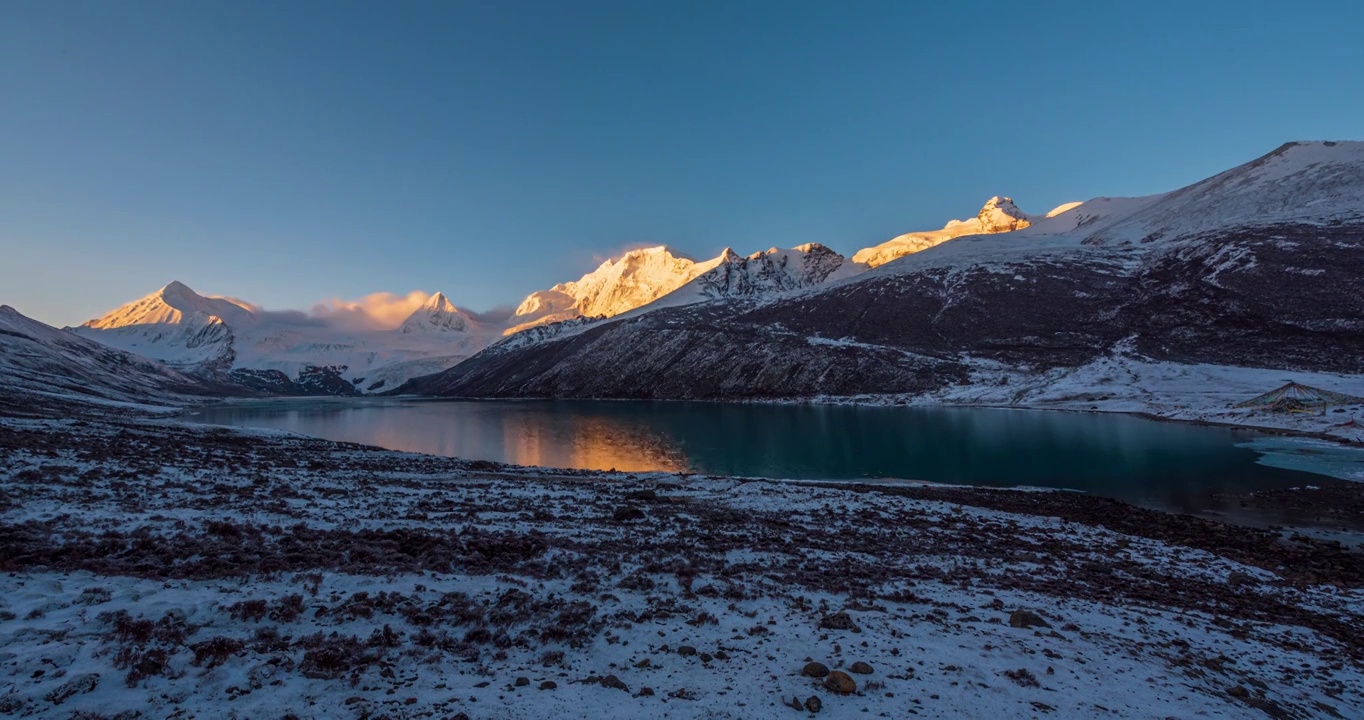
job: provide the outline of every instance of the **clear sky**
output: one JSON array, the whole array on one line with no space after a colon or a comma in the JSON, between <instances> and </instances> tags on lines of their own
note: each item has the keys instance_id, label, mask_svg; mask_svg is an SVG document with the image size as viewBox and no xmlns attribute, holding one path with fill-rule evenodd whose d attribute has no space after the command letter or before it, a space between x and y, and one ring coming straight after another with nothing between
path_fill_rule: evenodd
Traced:
<instances>
[{"instance_id":1,"label":"clear sky","mask_svg":"<svg viewBox=\"0 0 1364 720\"><path fill-rule=\"evenodd\" d=\"M414 2L189 2L0 0L0 301L50 324L76 324L177 279L204 293L233 295L278 310L382 291L443 291L458 304L480 311L579 275L626 247L664 243L695 257L820 241L848 254L898 234L972 215L991 194L1010 195L1029 212L1099 195L1137 195L1169 190L1246 161L1292 139L1364 139L1364 2L1332 2L821 2L510 0Z\"/></svg>"}]
</instances>

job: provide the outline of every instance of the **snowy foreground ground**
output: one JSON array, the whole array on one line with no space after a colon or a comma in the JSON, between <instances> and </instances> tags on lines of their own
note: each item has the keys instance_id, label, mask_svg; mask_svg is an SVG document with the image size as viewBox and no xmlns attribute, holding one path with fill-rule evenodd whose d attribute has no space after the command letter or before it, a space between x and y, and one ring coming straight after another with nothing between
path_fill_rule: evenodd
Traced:
<instances>
[{"instance_id":1,"label":"snowy foreground ground","mask_svg":"<svg viewBox=\"0 0 1364 720\"><path fill-rule=\"evenodd\" d=\"M741 718L904 717L1364 717L1364 559L1331 543L1149 511L1075 494L900 486L827 486L699 477L531 471L278 435L245 433L158 421L0 419L0 714L7 717L150 718ZM801 672L812 661L847 673L856 690L840 694Z\"/></svg>"}]
</instances>

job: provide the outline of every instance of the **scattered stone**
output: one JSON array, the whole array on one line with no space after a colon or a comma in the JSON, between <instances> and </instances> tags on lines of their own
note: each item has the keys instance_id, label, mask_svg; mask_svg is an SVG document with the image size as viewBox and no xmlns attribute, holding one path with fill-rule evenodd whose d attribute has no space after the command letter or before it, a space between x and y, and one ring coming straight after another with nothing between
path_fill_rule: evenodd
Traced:
<instances>
[{"instance_id":1,"label":"scattered stone","mask_svg":"<svg viewBox=\"0 0 1364 720\"><path fill-rule=\"evenodd\" d=\"M351 696L344 701L344 704L347 706L365 702L365 698L358 696Z\"/></svg>"},{"instance_id":2,"label":"scattered stone","mask_svg":"<svg viewBox=\"0 0 1364 720\"><path fill-rule=\"evenodd\" d=\"M1249 692L1245 687L1238 685L1228 689L1226 694L1239 699L1244 699L1249 697Z\"/></svg>"},{"instance_id":3,"label":"scattered stone","mask_svg":"<svg viewBox=\"0 0 1364 720\"><path fill-rule=\"evenodd\" d=\"M650 687L642 687L638 694L639 697L650 697L655 695L655 691Z\"/></svg>"},{"instance_id":4,"label":"scattered stone","mask_svg":"<svg viewBox=\"0 0 1364 720\"><path fill-rule=\"evenodd\" d=\"M872 674L874 671L871 665L865 662L859 661L853 663L848 669L850 672L860 674Z\"/></svg>"},{"instance_id":5,"label":"scattered stone","mask_svg":"<svg viewBox=\"0 0 1364 720\"><path fill-rule=\"evenodd\" d=\"M702 662L706 663L710 662L714 657L708 653L699 653L699 657Z\"/></svg>"},{"instance_id":6,"label":"scattered stone","mask_svg":"<svg viewBox=\"0 0 1364 720\"><path fill-rule=\"evenodd\" d=\"M44 698L55 705L59 705L73 696L91 692L97 688L101 676L97 673L86 673L75 676L46 695Z\"/></svg>"},{"instance_id":7,"label":"scattered stone","mask_svg":"<svg viewBox=\"0 0 1364 720\"><path fill-rule=\"evenodd\" d=\"M550 680L545 680L540 684L539 689L542 690L553 690L557 688L557 682Z\"/></svg>"},{"instance_id":8,"label":"scattered stone","mask_svg":"<svg viewBox=\"0 0 1364 720\"><path fill-rule=\"evenodd\" d=\"M800 711L805 709L801 703L798 697L794 696L789 700L784 703L796 710Z\"/></svg>"},{"instance_id":9,"label":"scattered stone","mask_svg":"<svg viewBox=\"0 0 1364 720\"><path fill-rule=\"evenodd\" d=\"M1035 675L1025 668L1019 668L1021 669L1005 671L1004 675L1017 684L1023 687L1039 687L1040 684Z\"/></svg>"},{"instance_id":10,"label":"scattered stone","mask_svg":"<svg viewBox=\"0 0 1364 720\"><path fill-rule=\"evenodd\" d=\"M850 616L844 611L840 611L831 615L827 615L822 618L818 627L825 629L840 630L848 630L854 632L861 632L861 628L857 626Z\"/></svg>"},{"instance_id":11,"label":"scattered stone","mask_svg":"<svg viewBox=\"0 0 1364 720\"><path fill-rule=\"evenodd\" d=\"M829 673L823 683L825 688L830 691L840 694L851 694L856 692L857 687L856 683L851 676L844 672L835 670Z\"/></svg>"},{"instance_id":12,"label":"scattered stone","mask_svg":"<svg viewBox=\"0 0 1364 720\"><path fill-rule=\"evenodd\" d=\"M818 662L809 662L802 668L801 675L814 678L823 678L829 675L830 671L828 667L822 663Z\"/></svg>"},{"instance_id":13,"label":"scattered stone","mask_svg":"<svg viewBox=\"0 0 1364 720\"><path fill-rule=\"evenodd\" d=\"M717 650L714 654L714 658L722 661L731 659L730 657L725 651L721 650Z\"/></svg>"},{"instance_id":14,"label":"scattered stone","mask_svg":"<svg viewBox=\"0 0 1364 720\"><path fill-rule=\"evenodd\" d=\"M1012 628L1025 628L1040 627L1049 628L1052 626L1038 614L1032 611L1024 609L1020 609L1014 611L1010 616L1009 623Z\"/></svg>"},{"instance_id":15,"label":"scattered stone","mask_svg":"<svg viewBox=\"0 0 1364 720\"><path fill-rule=\"evenodd\" d=\"M616 689L629 692L628 686L615 675L611 674L603 677L599 680L602 687Z\"/></svg>"},{"instance_id":16,"label":"scattered stone","mask_svg":"<svg viewBox=\"0 0 1364 720\"><path fill-rule=\"evenodd\" d=\"M811 713L818 713L822 708L822 701L816 696L810 696L805 702L805 708Z\"/></svg>"},{"instance_id":17,"label":"scattered stone","mask_svg":"<svg viewBox=\"0 0 1364 720\"><path fill-rule=\"evenodd\" d=\"M514 682L514 687L525 687L530 685L530 678L524 677L518 677Z\"/></svg>"},{"instance_id":18,"label":"scattered stone","mask_svg":"<svg viewBox=\"0 0 1364 720\"><path fill-rule=\"evenodd\" d=\"M697 651L695 647L687 645L678 646L677 654L684 657L688 657L697 655Z\"/></svg>"}]
</instances>

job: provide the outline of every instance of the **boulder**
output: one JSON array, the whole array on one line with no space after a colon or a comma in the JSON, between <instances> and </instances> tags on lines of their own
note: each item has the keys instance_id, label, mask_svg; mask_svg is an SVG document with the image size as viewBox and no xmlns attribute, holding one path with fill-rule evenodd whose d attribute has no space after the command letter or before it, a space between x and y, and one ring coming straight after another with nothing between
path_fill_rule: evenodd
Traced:
<instances>
[{"instance_id":1,"label":"boulder","mask_svg":"<svg viewBox=\"0 0 1364 720\"><path fill-rule=\"evenodd\" d=\"M857 685L851 676L844 672L835 670L831 672L825 679L823 684L826 689L832 692L840 694L851 694L856 692Z\"/></svg>"}]
</instances>

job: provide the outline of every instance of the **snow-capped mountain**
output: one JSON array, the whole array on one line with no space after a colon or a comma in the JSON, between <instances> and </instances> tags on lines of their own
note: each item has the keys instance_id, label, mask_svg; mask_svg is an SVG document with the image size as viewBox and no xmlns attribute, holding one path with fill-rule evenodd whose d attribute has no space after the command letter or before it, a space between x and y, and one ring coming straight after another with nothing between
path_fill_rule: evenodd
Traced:
<instances>
[{"instance_id":1,"label":"snow-capped mountain","mask_svg":"<svg viewBox=\"0 0 1364 720\"><path fill-rule=\"evenodd\" d=\"M790 249L771 248L742 258L727 249L718 265L697 277L692 283L700 295L708 299L761 296L810 287L832 280L850 277L867 269L821 244L810 243Z\"/></svg>"},{"instance_id":2,"label":"snow-capped mountain","mask_svg":"<svg viewBox=\"0 0 1364 720\"><path fill-rule=\"evenodd\" d=\"M390 388L416 376L442 370L479 351L499 335L501 328L483 325L470 313L455 307L441 292L433 295L395 329L349 330L296 312L271 312L239 300L201 295L175 281L156 292L73 329L72 333L116 348L145 355L181 370L211 376L227 376L254 389L287 394L353 394Z\"/></svg>"},{"instance_id":3,"label":"snow-capped mountain","mask_svg":"<svg viewBox=\"0 0 1364 720\"><path fill-rule=\"evenodd\" d=\"M812 244L789 250L774 249L743 257L728 249L713 259L697 262L660 247L630 251L578 279L529 295L508 322L489 322L453 304L442 292L430 296L395 329L352 330L295 312L272 312L238 299L201 295L178 281L70 331L125 351L141 353L185 371L213 376L224 375L255 390L287 394L350 394L388 391L414 377L441 372L502 338L501 348L516 347L575 331L607 317L726 297L755 297L802 288L866 270L823 246Z\"/></svg>"},{"instance_id":4,"label":"snow-capped mountain","mask_svg":"<svg viewBox=\"0 0 1364 720\"><path fill-rule=\"evenodd\" d=\"M489 347L491 352L500 352L579 332L608 317L633 317L660 309L727 298L760 298L851 276L869 269L864 265L854 263L821 244L811 243L790 249L773 248L744 257L727 248L714 258L700 263L675 256L664 247L635 251L616 261L609 261L576 283L564 283L553 290L534 293L523 302L517 319L534 316L534 320L514 325L505 332L506 337ZM568 302L563 290L586 291L587 302ZM603 311L595 315L581 315L582 309ZM676 285L673 289L659 296L656 291ZM552 308L558 308L540 316L536 313ZM678 281L690 275L691 279L676 286ZM613 298L613 302L601 303L602 298Z\"/></svg>"},{"instance_id":5,"label":"snow-capped mountain","mask_svg":"<svg viewBox=\"0 0 1364 720\"><path fill-rule=\"evenodd\" d=\"M39 406L50 408L67 404L86 405L94 403L113 408L119 403L164 403L183 402L187 396L224 395L232 390L183 374L155 361L111 348L57 329L25 316L10 306L0 306L0 406L8 406L9 410L27 412ZM26 402L33 398L43 398L43 403Z\"/></svg>"},{"instance_id":6,"label":"snow-capped mountain","mask_svg":"<svg viewBox=\"0 0 1364 720\"><path fill-rule=\"evenodd\" d=\"M825 282L850 277L867 270L867 266L852 262L826 246L816 243L809 243L789 249L773 248L743 257L727 247L717 258L703 264L710 267L676 290L627 314L633 316L663 308L727 298L758 298L815 286Z\"/></svg>"},{"instance_id":7,"label":"snow-capped mountain","mask_svg":"<svg viewBox=\"0 0 1364 720\"><path fill-rule=\"evenodd\" d=\"M559 284L547 290L531 293L518 307L509 334L530 327L581 317L612 317L646 305L673 292L701 274L713 268L721 261L720 257L702 262L675 255L665 245L629 251L619 258L605 261L596 269L577 280Z\"/></svg>"},{"instance_id":8,"label":"snow-capped mountain","mask_svg":"<svg viewBox=\"0 0 1364 720\"><path fill-rule=\"evenodd\" d=\"M484 353L444 373L412 382L411 391L466 396L723 398L931 392L987 379L994 383L1097 362L1116 353L1161 363L1223 365L1324 372L1364 373L1364 170L1364 142L1287 144L1266 156L1180 190L1141 198L1098 198L1042 218L1009 216L1030 225L1007 233L963 235L858 274L759 300L730 299L629 315L510 352Z\"/></svg>"},{"instance_id":9,"label":"snow-capped mountain","mask_svg":"<svg viewBox=\"0 0 1364 720\"><path fill-rule=\"evenodd\" d=\"M854 254L852 261L874 267L885 264L905 255L925 250L957 237L972 235L1011 232L1029 227L1037 222L1066 212L1080 206L1079 202L1067 203L1042 216L1032 215L1022 212L1010 197L994 196L986 203L975 217L965 220L950 220L941 230L917 231L903 234L879 245L863 249Z\"/></svg>"},{"instance_id":10,"label":"snow-capped mountain","mask_svg":"<svg viewBox=\"0 0 1364 720\"><path fill-rule=\"evenodd\" d=\"M440 334L457 333L466 333L480 324L472 314L453 305L443 293L437 292L426 303L411 314L399 328L399 332L404 335L434 333Z\"/></svg>"},{"instance_id":11,"label":"snow-capped mountain","mask_svg":"<svg viewBox=\"0 0 1364 720\"><path fill-rule=\"evenodd\" d=\"M242 328L254 323L255 318L251 308L226 298L201 296L180 282L174 281L157 291L74 329L77 334L129 352L142 354L179 367L208 367L227 370L233 359L233 327Z\"/></svg>"}]
</instances>

